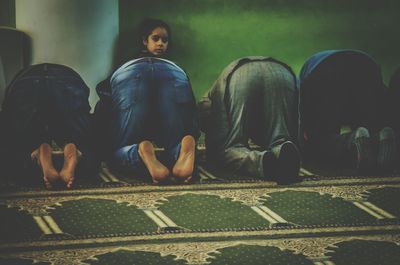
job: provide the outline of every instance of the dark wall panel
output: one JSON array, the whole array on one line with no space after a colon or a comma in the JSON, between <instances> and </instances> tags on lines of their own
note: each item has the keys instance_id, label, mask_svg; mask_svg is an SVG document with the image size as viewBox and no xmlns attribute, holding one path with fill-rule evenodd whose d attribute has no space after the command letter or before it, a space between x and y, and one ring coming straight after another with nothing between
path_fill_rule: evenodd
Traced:
<instances>
[{"instance_id":1,"label":"dark wall panel","mask_svg":"<svg viewBox=\"0 0 400 265\"><path fill-rule=\"evenodd\" d=\"M15 0L0 0L0 26L15 27L16 23L15 12Z\"/></svg>"}]
</instances>

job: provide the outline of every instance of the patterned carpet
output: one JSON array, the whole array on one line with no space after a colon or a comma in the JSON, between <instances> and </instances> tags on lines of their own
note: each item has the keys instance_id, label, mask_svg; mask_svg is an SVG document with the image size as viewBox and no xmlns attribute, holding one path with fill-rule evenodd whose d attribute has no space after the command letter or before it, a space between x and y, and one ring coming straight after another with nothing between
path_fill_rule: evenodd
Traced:
<instances>
[{"instance_id":1,"label":"patterned carpet","mask_svg":"<svg viewBox=\"0 0 400 265\"><path fill-rule=\"evenodd\" d=\"M281 264L350 265L354 264L395 265L400 264L400 175L386 176L351 176L348 170L345 177L339 171L328 176L316 168L300 171L306 177L303 182L286 186L278 186L274 183L210 170L203 165L200 169L200 180L191 185L154 186L144 181L110 171L103 166L100 183L80 183L76 189L70 190L49 191L33 187L26 188L2 186L0 196L0 212L2 223L0 230L0 264L165 264Z\"/></svg>"}]
</instances>

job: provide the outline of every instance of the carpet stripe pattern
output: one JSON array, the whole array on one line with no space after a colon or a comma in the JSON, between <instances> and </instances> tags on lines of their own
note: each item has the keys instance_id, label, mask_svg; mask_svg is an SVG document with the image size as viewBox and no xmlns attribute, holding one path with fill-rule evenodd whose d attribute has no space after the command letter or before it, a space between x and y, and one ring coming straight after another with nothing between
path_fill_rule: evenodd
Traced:
<instances>
[{"instance_id":1,"label":"carpet stripe pattern","mask_svg":"<svg viewBox=\"0 0 400 265\"><path fill-rule=\"evenodd\" d=\"M17 188L3 187L0 196L0 213L5 222L0 229L0 264L226 264L282 264L347 265L370 264L391 265L400 264L400 175L380 176L365 176L333 174L314 174L312 169L302 169L300 174L306 177L304 181L292 185L280 186L273 182L220 172L201 166L199 170L200 180L191 185L179 185L157 186L144 179L136 179L104 168L95 183L82 183L72 190L45 190L39 187Z\"/></svg>"}]
</instances>

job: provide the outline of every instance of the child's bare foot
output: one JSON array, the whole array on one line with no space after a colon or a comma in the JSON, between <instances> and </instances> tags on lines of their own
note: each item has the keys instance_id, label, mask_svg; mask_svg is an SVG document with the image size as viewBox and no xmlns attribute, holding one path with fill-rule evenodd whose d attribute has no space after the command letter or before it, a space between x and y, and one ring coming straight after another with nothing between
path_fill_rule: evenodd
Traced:
<instances>
[{"instance_id":1,"label":"child's bare foot","mask_svg":"<svg viewBox=\"0 0 400 265\"><path fill-rule=\"evenodd\" d=\"M173 174L176 178L181 180L187 183L191 180L194 168L195 154L195 145L196 145L195 141L193 137L189 135L188 135L184 137L183 138L181 142L181 148L179 156L173 168Z\"/></svg>"},{"instance_id":2,"label":"child's bare foot","mask_svg":"<svg viewBox=\"0 0 400 265\"><path fill-rule=\"evenodd\" d=\"M78 160L80 153L75 144L71 143L69 143L65 145L64 150L64 162L62 170L60 172L60 176L63 182L66 184L67 188L71 188L72 187L75 175L75 170L78 163Z\"/></svg>"},{"instance_id":3,"label":"child's bare foot","mask_svg":"<svg viewBox=\"0 0 400 265\"><path fill-rule=\"evenodd\" d=\"M150 141L142 141L139 145L138 152L144 163L149 171L154 183L158 183L164 181L168 178L169 174L169 170L159 161L157 160L153 145Z\"/></svg>"},{"instance_id":4,"label":"child's bare foot","mask_svg":"<svg viewBox=\"0 0 400 265\"><path fill-rule=\"evenodd\" d=\"M52 149L50 145L46 143L42 143L39 148L34 151L31 155L32 158L37 159L38 164L42 169L44 182L45 186L49 189L55 187L53 186L57 186L59 181L60 181L60 176L56 169L54 167L52 160Z\"/></svg>"}]
</instances>

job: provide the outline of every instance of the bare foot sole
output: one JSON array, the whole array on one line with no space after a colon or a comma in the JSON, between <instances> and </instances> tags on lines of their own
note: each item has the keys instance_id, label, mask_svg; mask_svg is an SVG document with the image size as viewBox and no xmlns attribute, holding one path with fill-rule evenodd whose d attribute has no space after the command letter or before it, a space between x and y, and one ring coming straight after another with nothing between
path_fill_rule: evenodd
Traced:
<instances>
[{"instance_id":1,"label":"bare foot sole","mask_svg":"<svg viewBox=\"0 0 400 265\"><path fill-rule=\"evenodd\" d=\"M64 164L62 169L60 172L60 176L62 180L68 188L72 187L75 176L75 170L77 165L79 161L80 153L75 144L71 143L68 143L64 148Z\"/></svg>"},{"instance_id":2,"label":"bare foot sole","mask_svg":"<svg viewBox=\"0 0 400 265\"><path fill-rule=\"evenodd\" d=\"M43 178L46 188L50 189L56 187L60 185L60 176L56 169L54 167L52 160L52 149L50 145L46 143L44 143L30 155L33 159L37 159L38 164L41 168L43 173Z\"/></svg>"},{"instance_id":3,"label":"bare foot sole","mask_svg":"<svg viewBox=\"0 0 400 265\"><path fill-rule=\"evenodd\" d=\"M172 171L175 178L186 183L190 182L193 172L194 168L195 154L195 146L196 144L194 139L192 136L188 135L183 138L181 144L181 148L180 153L178 159L175 164Z\"/></svg>"},{"instance_id":4,"label":"bare foot sole","mask_svg":"<svg viewBox=\"0 0 400 265\"><path fill-rule=\"evenodd\" d=\"M159 183L164 181L168 178L169 174L169 170L159 161L157 159L155 153L154 148L151 142L149 141L143 141L139 144L139 148L138 150L139 154L150 173L152 177L154 183Z\"/></svg>"}]
</instances>

